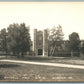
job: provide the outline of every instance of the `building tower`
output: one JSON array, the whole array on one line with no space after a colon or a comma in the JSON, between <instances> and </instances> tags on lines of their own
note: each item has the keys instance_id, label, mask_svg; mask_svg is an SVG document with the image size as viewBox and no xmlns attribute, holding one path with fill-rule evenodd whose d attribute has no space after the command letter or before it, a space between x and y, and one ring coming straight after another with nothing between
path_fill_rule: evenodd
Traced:
<instances>
[{"instance_id":1,"label":"building tower","mask_svg":"<svg viewBox=\"0 0 84 84\"><path fill-rule=\"evenodd\" d=\"M34 56L38 55L37 54L37 47L36 43L37 37L37 29L34 29L34 35L33 46Z\"/></svg>"},{"instance_id":2,"label":"building tower","mask_svg":"<svg viewBox=\"0 0 84 84\"><path fill-rule=\"evenodd\" d=\"M47 35L47 30L39 31L36 30L38 29L34 29L34 39L33 44L34 56L48 56L48 45L47 36L46 33Z\"/></svg>"},{"instance_id":3,"label":"building tower","mask_svg":"<svg viewBox=\"0 0 84 84\"><path fill-rule=\"evenodd\" d=\"M43 56L48 56L48 40L47 37L48 39L47 35L47 31L46 28L43 32Z\"/></svg>"}]
</instances>

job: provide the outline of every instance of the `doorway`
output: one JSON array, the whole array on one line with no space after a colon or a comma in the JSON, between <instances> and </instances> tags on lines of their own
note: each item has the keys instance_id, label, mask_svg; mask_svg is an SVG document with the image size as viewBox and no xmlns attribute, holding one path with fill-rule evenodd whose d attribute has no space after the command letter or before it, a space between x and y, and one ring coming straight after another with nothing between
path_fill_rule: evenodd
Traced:
<instances>
[{"instance_id":1,"label":"doorway","mask_svg":"<svg viewBox=\"0 0 84 84\"><path fill-rule=\"evenodd\" d=\"M38 49L38 55L42 55L43 52L42 49Z\"/></svg>"}]
</instances>

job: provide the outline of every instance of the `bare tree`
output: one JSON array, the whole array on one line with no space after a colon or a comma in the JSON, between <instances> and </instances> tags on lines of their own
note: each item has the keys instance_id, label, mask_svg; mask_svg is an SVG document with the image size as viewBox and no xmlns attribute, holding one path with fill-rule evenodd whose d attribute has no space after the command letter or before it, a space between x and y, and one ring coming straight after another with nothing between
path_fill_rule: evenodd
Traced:
<instances>
[{"instance_id":1,"label":"bare tree","mask_svg":"<svg viewBox=\"0 0 84 84\"><path fill-rule=\"evenodd\" d=\"M52 56L57 48L59 45L60 47L63 40L63 37L64 35L62 31L62 27L60 25L57 27L54 26L50 31L49 38L50 51L50 55Z\"/></svg>"}]
</instances>

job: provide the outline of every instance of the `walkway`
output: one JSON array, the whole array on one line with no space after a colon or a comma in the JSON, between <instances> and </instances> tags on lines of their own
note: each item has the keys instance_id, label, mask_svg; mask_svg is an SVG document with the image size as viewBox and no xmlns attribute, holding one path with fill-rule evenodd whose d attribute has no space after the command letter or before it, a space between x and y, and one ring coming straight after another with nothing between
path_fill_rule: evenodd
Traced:
<instances>
[{"instance_id":1,"label":"walkway","mask_svg":"<svg viewBox=\"0 0 84 84\"><path fill-rule=\"evenodd\" d=\"M71 68L80 69L84 69L84 66L82 65L74 65L68 64L56 63L51 63L41 62L37 62L25 61L12 60L0 60L0 61L9 62L22 63L28 64L41 65L51 66L58 67L62 67Z\"/></svg>"}]
</instances>

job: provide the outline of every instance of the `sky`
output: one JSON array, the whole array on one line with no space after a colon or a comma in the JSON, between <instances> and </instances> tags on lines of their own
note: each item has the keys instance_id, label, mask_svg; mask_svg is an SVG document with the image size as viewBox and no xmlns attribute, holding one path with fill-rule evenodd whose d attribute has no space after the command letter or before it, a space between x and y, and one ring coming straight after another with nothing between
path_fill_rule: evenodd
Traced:
<instances>
[{"instance_id":1,"label":"sky","mask_svg":"<svg viewBox=\"0 0 84 84\"><path fill-rule=\"evenodd\" d=\"M33 38L33 29L36 28L39 30L44 30L42 29L48 28L50 29L54 27L52 26L56 26L56 27L61 24L64 35L64 39L67 40L68 40L68 36L73 32L77 32L79 35L81 40L84 40L84 2L0 2L0 30L4 28L6 28L10 25L8 24L18 23L19 23L19 24L24 22L27 25L25 26L30 26L30 32L32 40Z\"/></svg>"}]
</instances>

